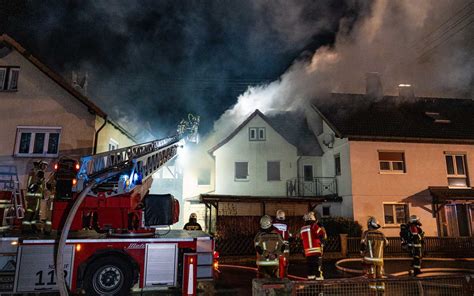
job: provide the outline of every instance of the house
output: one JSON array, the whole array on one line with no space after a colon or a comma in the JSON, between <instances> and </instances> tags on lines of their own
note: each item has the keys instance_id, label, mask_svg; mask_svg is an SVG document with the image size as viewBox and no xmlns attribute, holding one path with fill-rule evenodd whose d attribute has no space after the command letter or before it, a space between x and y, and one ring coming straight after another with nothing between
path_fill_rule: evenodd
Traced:
<instances>
[{"instance_id":1,"label":"house","mask_svg":"<svg viewBox=\"0 0 474 296\"><path fill-rule=\"evenodd\" d=\"M21 189L26 187L26 177L35 160L42 159L50 163L62 156L70 156L77 159L81 156L128 146L133 144L137 141L123 128L109 118L107 114L76 88L35 57L12 38L6 35L0 35L0 127L0 165L12 165L16 166L20 179Z\"/></svg>"},{"instance_id":2,"label":"house","mask_svg":"<svg viewBox=\"0 0 474 296\"><path fill-rule=\"evenodd\" d=\"M410 85L400 85L400 96L382 96L380 90L371 93L369 85L367 94L333 94L328 98L316 100L307 114L313 130L323 150L322 160L323 176L336 174L342 202L342 214L355 219L363 225L369 216L375 216L380 222L385 233L390 236L398 236L400 223L405 223L410 215L416 215L421 218L426 234L430 236L474 236L474 190L470 188L473 183L474 155L474 100L458 99L415 97Z\"/></svg>"},{"instance_id":3,"label":"house","mask_svg":"<svg viewBox=\"0 0 474 296\"><path fill-rule=\"evenodd\" d=\"M199 183L206 185L209 193L201 193L198 200L206 205L208 210L205 214L206 224L212 228L217 219L221 219L244 216L254 220L265 214L274 216L276 211L281 208L285 210L287 215L295 217L300 222L303 214L328 200L339 200L335 175L322 177L321 157L323 152L316 137L308 126L304 113L296 111L263 114L260 110L256 110L224 139L207 151L211 157L211 166L197 174ZM204 171L207 177L202 177ZM339 215L335 208L334 213ZM330 215L327 211L323 214Z\"/></svg>"}]
</instances>

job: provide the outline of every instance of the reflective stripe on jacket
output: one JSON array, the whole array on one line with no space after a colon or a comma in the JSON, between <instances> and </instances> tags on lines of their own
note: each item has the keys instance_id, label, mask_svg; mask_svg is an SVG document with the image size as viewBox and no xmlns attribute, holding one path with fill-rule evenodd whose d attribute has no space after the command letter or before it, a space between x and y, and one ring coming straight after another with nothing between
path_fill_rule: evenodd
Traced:
<instances>
[{"instance_id":1,"label":"reflective stripe on jacket","mask_svg":"<svg viewBox=\"0 0 474 296\"><path fill-rule=\"evenodd\" d=\"M300 236L302 240L305 256L321 256L323 252L322 240L326 238L326 233L323 227L319 226L317 222L311 223L313 224L303 226L300 231Z\"/></svg>"}]
</instances>

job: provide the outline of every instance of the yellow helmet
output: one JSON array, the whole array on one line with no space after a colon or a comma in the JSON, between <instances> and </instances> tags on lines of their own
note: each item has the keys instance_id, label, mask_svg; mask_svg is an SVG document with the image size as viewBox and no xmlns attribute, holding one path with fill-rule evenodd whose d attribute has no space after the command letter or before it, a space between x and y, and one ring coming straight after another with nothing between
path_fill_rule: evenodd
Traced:
<instances>
[{"instance_id":1,"label":"yellow helmet","mask_svg":"<svg viewBox=\"0 0 474 296\"><path fill-rule=\"evenodd\" d=\"M269 215L265 215L261 217L260 222L260 227L263 229L269 229L272 225L272 220L270 216Z\"/></svg>"}]
</instances>

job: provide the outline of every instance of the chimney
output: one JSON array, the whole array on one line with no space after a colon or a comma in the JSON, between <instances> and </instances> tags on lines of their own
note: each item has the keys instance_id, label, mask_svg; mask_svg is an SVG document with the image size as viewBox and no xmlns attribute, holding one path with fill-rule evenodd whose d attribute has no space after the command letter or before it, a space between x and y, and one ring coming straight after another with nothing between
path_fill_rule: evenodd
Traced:
<instances>
[{"instance_id":1,"label":"chimney","mask_svg":"<svg viewBox=\"0 0 474 296\"><path fill-rule=\"evenodd\" d=\"M379 99L383 97L383 90L380 75L378 72L368 72L370 73L366 73L366 93L369 98L374 99Z\"/></svg>"},{"instance_id":2,"label":"chimney","mask_svg":"<svg viewBox=\"0 0 474 296\"><path fill-rule=\"evenodd\" d=\"M88 78L88 74L87 72L83 73L72 71L72 79L71 83L74 88L82 94L86 96L87 94Z\"/></svg>"},{"instance_id":3,"label":"chimney","mask_svg":"<svg viewBox=\"0 0 474 296\"><path fill-rule=\"evenodd\" d=\"M410 84L400 84L398 85L399 93L399 97L405 99L412 99L416 96L414 94L414 89L412 85Z\"/></svg>"}]
</instances>

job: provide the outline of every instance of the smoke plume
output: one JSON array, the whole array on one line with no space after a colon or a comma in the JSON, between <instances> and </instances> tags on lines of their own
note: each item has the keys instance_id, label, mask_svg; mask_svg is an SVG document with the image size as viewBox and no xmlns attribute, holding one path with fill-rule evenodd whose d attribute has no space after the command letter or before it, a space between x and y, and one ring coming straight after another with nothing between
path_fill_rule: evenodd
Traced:
<instances>
[{"instance_id":1,"label":"smoke plume","mask_svg":"<svg viewBox=\"0 0 474 296\"><path fill-rule=\"evenodd\" d=\"M365 73L370 72L380 72L385 94L398 95L397 86L401 83L413 84L417 96L451 97L472 98L474 82L473 74L474 58L472 54L472 36L474 36L474 1L442 1L380 0L374 2L367 14L354 24L344 17L340 21L340 26L334 44L321 47L311 53L306 52L290 66L288 70L277 80L267 84L249 87L239 98L235 105L224 112L214 125L214 133L210 135L209 142L214 143L227 135L255 109L265 112L272 110L286 111L305 107L308 100L325 99L330 92L365 93Z\"/></svg>"}]
</instances>

